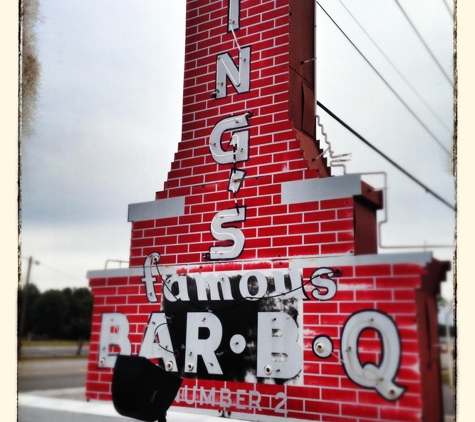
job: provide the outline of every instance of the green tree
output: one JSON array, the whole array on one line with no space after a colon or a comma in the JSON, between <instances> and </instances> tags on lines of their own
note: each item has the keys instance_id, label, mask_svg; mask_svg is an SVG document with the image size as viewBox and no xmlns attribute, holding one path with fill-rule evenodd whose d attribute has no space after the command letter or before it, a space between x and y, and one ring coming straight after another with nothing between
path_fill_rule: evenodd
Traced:
<instances>
[{"instance_id":1,"label":"green tree","mask_svg":"<svg viewBox=\"0 0 475 422\"><path fill-rule=\"evenodd\" d=\"M444 308L448 303L447 299L445 299L442 295L438 294L436 299L437 301L437 305L439 310Z\"/></svg>"},{"instance_id":2,"label":"green tree","mask_svg":"<svg viewBox=\"0 0 475 422\"><path fill-rule=\"evenodd\" d=\"M51 339L60 339L64 337L64 328L69 306L68 302L62 291L58 290L49 290L45 292L37 299L33 309L34 323L33 327L36 333L46 336Z\"/></svg>"},{"instance_id":3,"label":"green tree","mask_svg":"<svg viewBox=\"0 0 475 422\"><path fill-rule=\"evenodd\" d=\"M17 334L21 337L33 333L33 326L34 318L33 311L35 304L37 300L41 295L40 291L35 284L32 283L19 290L18 295L18 313L19 329L23 329L23 332ZM26 300L26 308L24 308L25 304L25 298ZM21 321L24 316L25 320Z\"/></svg>"},{"instance_id":4,"label":"green tree","mask_svg":"<svg viewBox=\"0 0 475 422\"><path fill-rule=\"evenodd\" d=\"M70 340L75 338L73 331L72 333L71 318L71 310L73 306L73 289L68 287L69 288L65 288L61 291L68 304L68 310L67 314L63 323L62 332L62 338Z\"/></svg>"},{"instance_id":5,"label":"green tree","mask_svg":"<svg viewBox=\"0 0 475 422\"><path fill-rule=\"evenodd\" d=\"M69 301L69 309L67 319L67 327L69 338L74 339L78 341L78 347L77 354L80 355L84 341L90 339L92 317L93 297L88 288L80 288L76 289L64 289L63 292Z\"/></svg>"}]
</instances>

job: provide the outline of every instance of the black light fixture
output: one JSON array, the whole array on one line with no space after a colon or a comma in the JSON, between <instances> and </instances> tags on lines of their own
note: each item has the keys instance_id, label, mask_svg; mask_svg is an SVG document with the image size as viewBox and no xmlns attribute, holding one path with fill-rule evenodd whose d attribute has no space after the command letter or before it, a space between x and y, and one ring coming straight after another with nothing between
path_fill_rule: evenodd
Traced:
<instances>
[{"instance_id":1,"label":"black light fixture","mask_svg":"<svg viewBox=\"0 0 475 422\"><path fill-rule=\"evenodd\" d=\"M118 355L114 368L112 383L112 396L114 408L120 415L133 418L144 421L151 422L157 421L162 422L166 422L166 412L175 398L182 383L182 379L173 373L169 372L154 364L144 357L134 356Z\"/></svg>"}]
</instances>

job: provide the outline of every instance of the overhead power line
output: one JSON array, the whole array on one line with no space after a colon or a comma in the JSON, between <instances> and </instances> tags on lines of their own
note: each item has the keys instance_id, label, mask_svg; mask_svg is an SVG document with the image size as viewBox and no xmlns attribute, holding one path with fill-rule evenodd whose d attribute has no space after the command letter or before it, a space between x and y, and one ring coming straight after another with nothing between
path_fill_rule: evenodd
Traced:
<instances>
[{"instance_id":1,"label":"overhead power line","mask_svg":"<svg viewBox=\"0 0 475 422\"><path fill-rule=\"evenodd\" d=\"M447 0L441 0L442 2L445 6L451 17L453 17L453 13L446 1Z\"/></svg>"},{"instance_id":2,"label":"overhead power line","mask_svg":"<svg viewBox=\"0 0 475 422\"><path fill-rule=\"evenodd\" d=\"M79 278L61 271L43 263L42 264L43 266L64 276L66 276L70 278L74 279L78 281L85 281L80 279Z\"/></svg>"},{"instance_id":3,"label":"overhead power line","mask_svg":"<svg viewBox=\"0 0 475 422\"><path fill-rule=\"evenodd\" d=\"M364 32L376 47L391 65L394 69L404 81L414 94L416 94L423 103L430 111L435 118L450 132L452 131L430 106L424 99L411 84L388 56L384 52L351 12L343 2L340 0L339 1L353 19Z\"/></svg>"},{"instance_id":4,"label":"overhead power line","mask_svg":"<svg viewBox=\"0 0 475 422\"><path fill-rule=\"evenodd\" d=\"M402 7L398 0L394 0L405 17L422 43L432 58L443 74L451 86L452 85L453 85L452 81L448 74L445 71L429 47L424 40L411 20L405 11Z\"/></svg>"},{"instance_id":5,"label":"overhead power line","mask_svg":"<svg viewBox=\"0 0 475 422\"><path fill-rule=\"evenodd\" d=\"M52 267L46 264L44 264L44 262L35 261L34 263L37 265L40 265L58 273L62 275L82 282L84 280L79 279L79 278ZM25 257L23 257L23 259L28 259ZM30 257L29 259L31 259Z\"/></svg>"},{"instance_id":6,"label":"overhead power line","mask_svg":"<svg viewBox=\"0 0 475 422\"><path fill-rule=\"evenodd\" d=\"M348 36L336 22L321 5L317 0L318 6L323 10L328 17L357 51L380 78L396 97L419 123L426 131L431 137L445 152L451 158L451 153L439 140L434 134L424 123L402 98L378 71L358 48Z\"/></svg>"},{"instance_id":7,"label":"overhead power line","mask_svg":"<svg viewBox=\"0 0 475 422\"><path fill-rule=\"evenodd\" d=\"M400 171L425 190L425 191L433 196L444 204L450 208L455 211L456 209L455 207L427 186L420 181L414 176L373 145L336 115L325 106L321 102L317 101L317 105L320 107L338 122L364 143L380 155Z\"/></svg>"}]
</instances>

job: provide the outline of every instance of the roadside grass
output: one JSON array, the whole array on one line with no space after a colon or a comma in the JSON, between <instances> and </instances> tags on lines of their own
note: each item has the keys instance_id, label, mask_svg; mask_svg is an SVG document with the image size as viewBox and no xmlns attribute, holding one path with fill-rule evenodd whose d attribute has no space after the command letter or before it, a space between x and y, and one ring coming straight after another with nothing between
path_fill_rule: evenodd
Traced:
<instances>
[{"instance_id":1,"label":"roadside grass","mask_svg":"<svg viewBox=\"0 0 475 422\"><path fill-rule=\"evenodd\" d=\"M58 340L22 340L22 347L58 347L71 346L78 347L78 341ZM89 346L89 341L83 343L83 346Z\"/></svg>"},{"instance_id":2,"label":"roadside grass","mask_svg":"<svg viewBox=\"0 0 475 422\"><path fill-rule=\"evenodd\" d=\"M83 355L77 355L74 354L70 355L59 355L37 356L20 356L17 360L23 362L28 361L32 361L53 360L87 360L89 356Z\"/></svg>"},{"instance_id":3,"label":"roadside grass","mask_svg":"<svg viewBox=\"0 0 475 422\"><path fill-rule=\"evenodd\" d=\"M441 377L442 383L447 384L451 383L450 382L450 378L449 369L447 368L442 368L441 373Z\"/></svg>"},{"instance_id":4,"label":"roadside grass","mask_svg":"<svg viewBox=\"0 0 475 422\"><path fill-rule=\"evenodd\" d=\"M86 359L89 357L83 353L80 355L76 355L76 353L79 343L78 341L59 340L28 340L24 339L21 344L21 348L34 347L47 347L52 349L62 347L71 347L75 348L70 352L72 353L66 355L62 354L56 354L53 352L52 354L36 356L26 356L19 351L18 360L21 361L44 360L71 359ZM83 347L89 346L89 341L83 343Z\"/></svg>"}]
</instances>

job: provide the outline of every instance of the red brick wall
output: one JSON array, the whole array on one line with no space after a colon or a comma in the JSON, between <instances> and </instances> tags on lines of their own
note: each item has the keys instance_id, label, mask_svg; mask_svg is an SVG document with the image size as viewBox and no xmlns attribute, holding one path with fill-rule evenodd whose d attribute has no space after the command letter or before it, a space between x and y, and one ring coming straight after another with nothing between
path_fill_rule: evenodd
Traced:
<instances>
[{"instance_id":1,"label":"red brick wall","mask_svg":"<svg viewBox=\"0 0 475 422\"><path fill-rule=\"evenodd\" d=\"M239 223L246 237L246 247L239 259L274 258L289 256L352 253L354 249L352 198L318 203L281 205L281 182L319 177L318 172L308 169L308 163L304 159L289 117L289 0L249 1L241 4L241 28L235 32L241 47L251 45L251 63L250 92L238 93L228 82L227 98L215 99L210 95L215 89L216 55L228 51L237 62L237 49L234 44L232 33L227 32L227 2L196 1L188 3L187 18L182 138L163 191L156 193L156 199L185 196L185 215L178 218L133 223L130 266L141 266L149 252L159 250L164 264L199 262L214 242L209 229L211 221L218 211L234 207L234 197L227 189L231 165L220 165L213 160L209 148L209 137L216 123L226 117L252 111L254 117L250 118L250 159L237 166L247 172L243 185L237 196L238 203L247 207L245 223Z\"/></svg>"},{"instance_id":2,"label":"red brick wall","mask_svg":"<svg viewBox=\"0 0 475 422\"><path fill-rule=\"evenodd\" d=\"M280 204L280 185L272 185L272 176L258 178L261 183L268 181L269 185L252 186L253 181L245 181L245 188L240 188L239 197L247 206L246 221L235 225L241 227L246 239L246 245L240 259L262 259L309 255L329 255L348 253L352 254L354 250L353 205L353 198L285 205ZM149 253L157 251L162 255L161 264L181 264L202 262L202 257L215 242L210 232L211 221L218 211L232 208L234 203L226 189L228 184L224 182L216 185L198 186L191 188L193 194L186 198L186 208L191 211L183 216L133 223L130 266L141 266ZM246 192L255 194L249 198L245 197Z\"/></svg>"},{"instance_id":3,"label":"red brick wall","mask_svg":"<svg viewBox=\"0 0 475 422\"><path fill-rule=\"evenodd\" d=\"M420 286L421 276L426 272L420 264L367 264L362 265L338 265L342 275L334 278L337 282L337 292L334 298L325 302L311 299L303 303L304 386L228 382L185 379L175 405L194 409L221 408L200 403L202 389L208 394L214 387L217 401L222 387L231 391L233 404L226 411L303 419L331 421L421 421L421 392L419 364L418 331L415 310L415 290ZM384 312L396 323L401 340L401 361L395 382L407 389L399 400L392 402L384 399L375 390L360 387L347 377L341 360L340 341L344 324L354 312L371 309ZM147 322L151 312L160 310L160 305L147 303L145 296L145 289L140 276L91 278L90 283L94 296L94 311L87 381L87 397L92 399L111 400L112 369L98 367L99 334L102 314L116 312L125 314L129 320L130 330L129 338L132 344L132 354L138 354ZM381 344L374 331L367 331L361 335L359 347L361 361L379 362L381 350ZM312 352L312 341L316 335L327 335L333 341L334 355L325 359L319 358ZM242 390L239 396L246 397L240 405L248 403L249 391L257 391L261 398L259 402L261 410L237 407L238 390ZM289 260L272 262L275 268L289 267ZM278 396L279 392L285 394L285 404L281 407L285 413L275 412L276 405L284 400L284 396ZM304 279L309 277L314 268L303 268ZM206 270L218 270L221 264L210 264ZM196 399L192 404L185 402L185 396L191 402L192 397Z\"/></svg>"}]
</instances>

